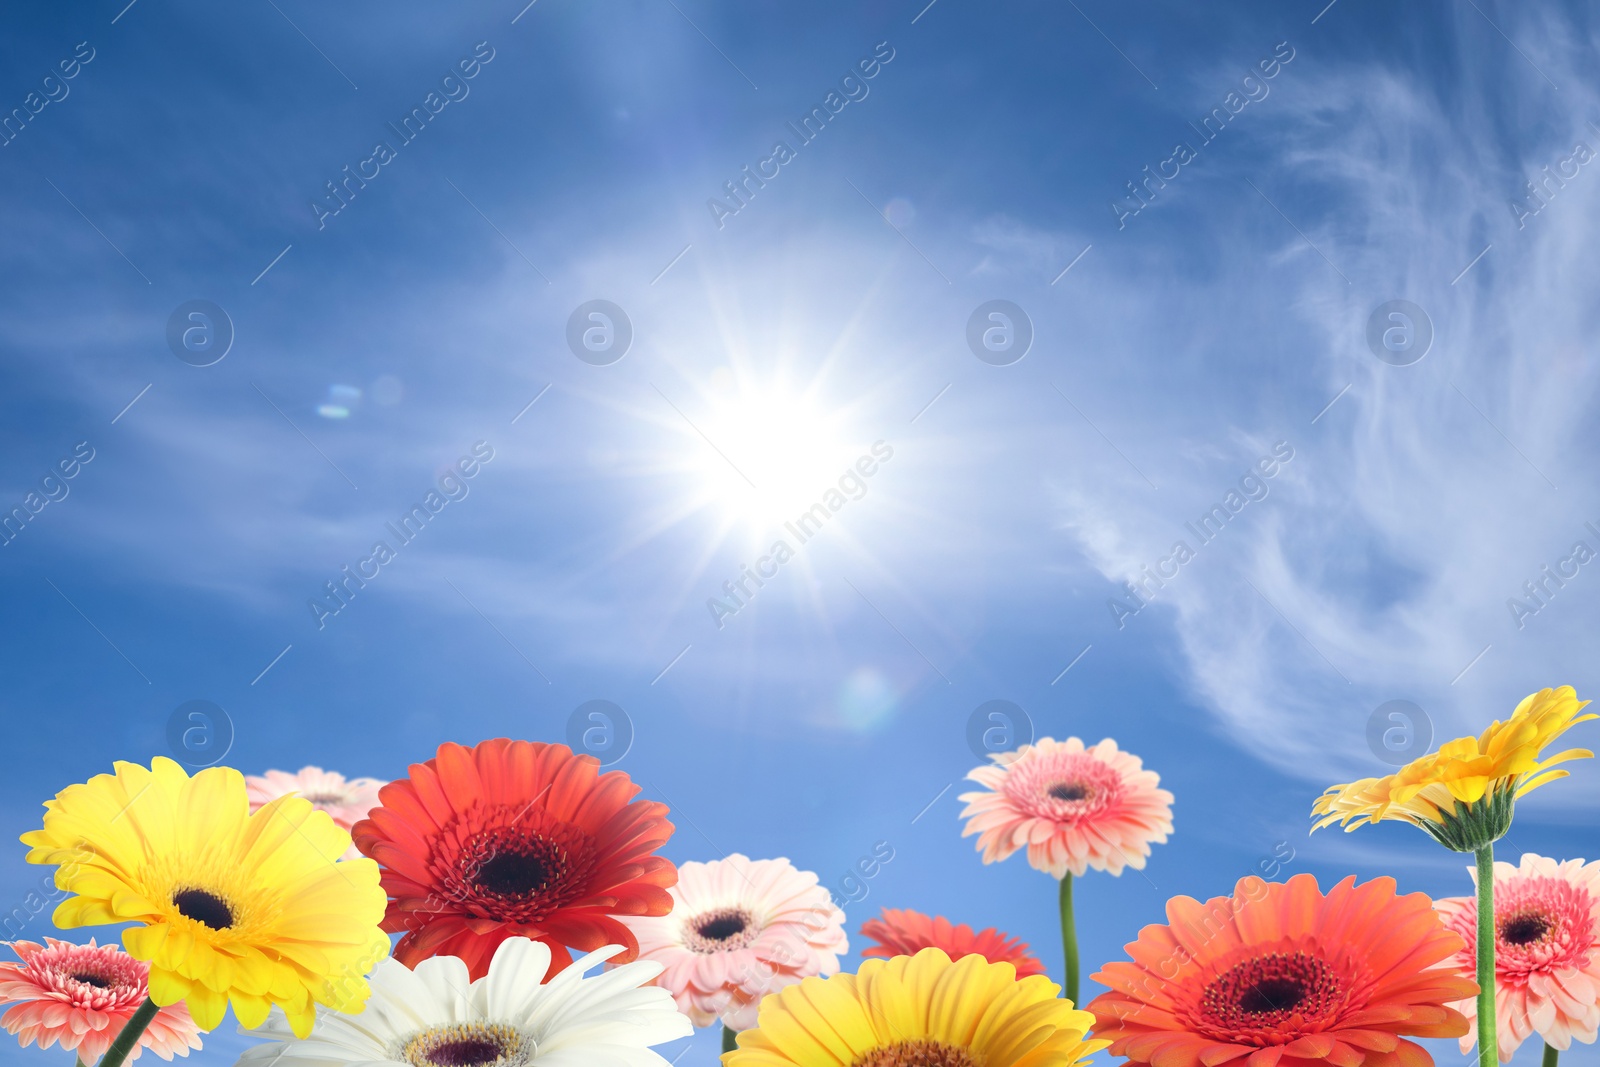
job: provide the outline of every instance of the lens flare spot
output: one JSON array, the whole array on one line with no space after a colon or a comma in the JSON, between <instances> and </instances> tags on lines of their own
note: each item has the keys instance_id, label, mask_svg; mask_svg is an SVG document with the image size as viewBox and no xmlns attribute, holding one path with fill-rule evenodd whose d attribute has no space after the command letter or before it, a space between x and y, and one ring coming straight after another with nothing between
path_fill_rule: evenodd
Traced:
<instances>
[{"instance_id":1,"label":"lens flare spot","mask_svg":"<svg viewBox=\"0 0 1600 1067\"><path fill-rule=\"evenodd\" d=\"M853 730L867 732L882 724L892 717L897 709L898 693L892 684L878 671L870 667L860 667L853 671L841 685L837 700L837 714L842 723Z\"/></svg>"},{"instance_id":2,"label":"lens flare spot","mask_svg":"<svg viewBox=\"0 0 1600 1067\"><path fill-rule=\"evenodd\" d=\"M316 410L321 417L329 419L347 419L361 402L362 390L358 387L341 384L333 384L328 387L326 399Z\"/></svg>"},{"instance_id":3,"label":"lens flare spot","mask_svg":"<svg viewBox=\"0 0 1600 1067\"><path fill-rule=\"evenodd\" d=\"M906 226L914 220L916 213L914 206L909 200L901 197L896 197L889 200L885 206L884 213L889 222L898 227Z\"/></svg>"}]
</instances>

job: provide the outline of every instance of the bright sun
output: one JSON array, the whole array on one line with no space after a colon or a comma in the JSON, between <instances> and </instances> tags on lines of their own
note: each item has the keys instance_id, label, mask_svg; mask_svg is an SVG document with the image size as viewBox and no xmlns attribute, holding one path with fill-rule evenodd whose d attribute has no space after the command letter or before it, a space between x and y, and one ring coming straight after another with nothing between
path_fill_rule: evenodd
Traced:
<instances>
[{"instance_id":1,"label":"bright sun","mask_svg":"<svg viewBox=\"0 0 1600 1067\"><path fill-rule=\"evenodd\" d=\"M714 381L708 419L698 428L709 446L700 452L699 467L709 495L721 503L732 515L752 524L764 527L791 519L814 504L855 460L861 450L848 441L838 416L825 411L809 397L791 392L735 386L730 376Z\"/></svg>"}]
</instances>

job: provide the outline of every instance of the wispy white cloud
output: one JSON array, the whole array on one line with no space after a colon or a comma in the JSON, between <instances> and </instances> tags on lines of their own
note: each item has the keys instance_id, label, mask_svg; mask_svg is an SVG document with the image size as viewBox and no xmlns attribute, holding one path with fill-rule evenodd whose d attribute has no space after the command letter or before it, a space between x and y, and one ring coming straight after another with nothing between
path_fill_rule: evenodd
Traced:
<instances>
[{"instance_id":1,"label":"wispy white cloud","mask_svg":"<svg viewBox=\"0 0 1600 1067\"><path fill-rule=\"evenodd\" d=\"M1251 135L1268 165L1259 186L1276 203L1221 210L1206 222L1230 246L1263 251L1270 265L1248 300L1295 324L1290 344L1275 338L1272 358L1299 381L1238 421L1229 463L1192 458L1167 494L1142 505L1114 485L1083 481L1061 488L1062 524L1111 581L1134 580L1166 545L1151 530L1186 537L1179 525L1227 489L1231 466L1243 469L1272 439L1288 439L1297 450L1264 502L1247 507L1199 554L1129 626L1168 621L1185 654L1192 686L1236 742L1285 768L1318 780L1382 772L1363 740L1367 714L1386 699L1411 698L1432 715L1437 739L1475 731L1539 686L1571 683L1590 694L1600 680L1587 649L1600 602L1600 568L1586 568L1519 632L1505 602L1581 538L1600 551L1583 522L1600 516L1592 469L1595 363L1589 352L1596 314L1586 281L1600 267L1589 235L1600 220L1600 165L1583 167L1520 230L1508 201L1526 194L1522 183L1584 144L1600 148L1589 118L1600 112L1564 40L1582 31L1545 14L1505 27L1563 89L1557 94L1467 9L1452 60L1471 69L1461 92L1442 97L1420 73L1382 65L1305 67L1284 78ZM1395 367L1376 360L1363 341L1367 316L1382 301L1402 297L1424 306L1437 330L1431 352L1415 366ZM1196 331L1217 330L1216 316L1239 318L1239 305L1218 302ZM1533 133L1509 134L1530 113L1542 116ZM1324 255L1352 280L1348 286L1321 262ZM1236 334L1239 345L1258 343L1247 329ZM1345 390L1313 426L1311 416Z\"/></svg>"}]
</instances>

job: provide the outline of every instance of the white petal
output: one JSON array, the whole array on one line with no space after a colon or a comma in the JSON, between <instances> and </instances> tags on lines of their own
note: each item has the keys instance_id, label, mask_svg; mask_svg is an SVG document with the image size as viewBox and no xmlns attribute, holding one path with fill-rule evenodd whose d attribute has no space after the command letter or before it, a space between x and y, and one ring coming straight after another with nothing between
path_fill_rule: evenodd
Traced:
<instances>
[{"instance_id":1,"label":"white petal","mask_svg":"<svg viewBox=\"0 0 1600 1067\"><path fill-rule=\"evenodd\" d=\"M521 937L507 939L497 948L486 977L474 985L474 1007L479 1017L520 1025L542 995L542 983L550 967L552 953L546 944Z\"/></svg>"},{"instance_id":2,"label":"white petal","mask_svg":"<svg viewBox=\"0 0 1600 1067\"><path fill-rule=\"evenodd\" d=\"M419 963L413 973L426 990L426 996L420 998L408 995L406 1000L416 1007L429 1009L437 1025L458 1023L470 1020L471 981L468 969L460 958L452 956L435 956Z\"/></svg>"}]
</instances>

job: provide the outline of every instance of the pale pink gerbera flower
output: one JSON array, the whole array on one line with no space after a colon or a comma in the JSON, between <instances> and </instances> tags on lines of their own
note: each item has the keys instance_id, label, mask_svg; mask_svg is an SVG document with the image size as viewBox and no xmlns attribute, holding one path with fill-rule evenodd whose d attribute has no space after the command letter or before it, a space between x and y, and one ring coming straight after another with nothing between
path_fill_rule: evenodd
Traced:
<instances>
[{"instance_id":1,"label":"pale pink gerbera flower","mask_svg":"<svg viewBox=\"0 0 1600 1067\"><path fill-rule=\"evenodd\" d=\"M251 812L280 797L292 793L297 794L330 815L336 824L348 832L358 822L367 817L370 810L378 804L378 791L387 783L371 778L347 779L337 772L325 771L315 766L306 766L295 774L271 769L262 776L245 776ZM361 858L361 853L352 845L342 858L351 859Z\"/></svg>"},{"instance_id":2,"label":"pale pink gerbera flower","mask_svg":"<svg viewBox=\"0 0 1600 1067\"><path fill-rule=\"evenodd\" d=\"M31 941L7 942L23 963L0 963L0 1003L14 1004L0 1018L0 1025L18 1037L20 1044L48 1048L58 1042L66 1050L76 1050L79 1060L91 1065L98 1061L147 996L148 965L113 945L97 946L93 939L85 947L46 937L47 947ZM182 1000L159 1010L128 1057L131 1062L146 1046L166 1061L202 1047L197 1028Z\"/></svg>"},{"instance_id":3,"label":"pale pink gerbera flower","mask_svg":"<svg viewBox=\"0 0 1600 1067\"><path fill-rule=\"evenodd\" d=\"M1519 866L1497 861L1494 876L1496 943L1496 1019L1499 1061L1508 1061L1521 1043L1535 1033L1553 1049L1568 1050L1572 1040L1595 1043L1600 1025L1600 862L1564 861L1525 852ZM1447 925L1467 942L1453 962L1464 975L1474 974L1477 906L1475 897L1441 898L1434 903ZM1476 1000L1468 1000L1452 1005L1475 1023L1460 1043L1464 1054L1475 1044Z\"/></svg>"},{"instance_id":4,"label":"pale pink gerbera flower","mask_svg":"<svg viewBox=\"0 0 1600 1067\"><path fill-rule=\"evenodd\" d=\"M725 859L708 863L688 862L679 866L671 913L663 917L617 916L638 936L640 959L658 961L665 969L654 983L671 991L679 1009L698 1027L711 1026L719 1017L730 1030L739 1031L755 1027L761 998L815 975L831 976L839 971L839 956L848 951L843 915L814 873L798 870L787 859L755 860L734 853Z\"/></svg>"},{"instance_id":5,"label":"pale pink gerbera flower","mask_svg":"<svg viewBox=\"0 0 1600 1067\"><path fill-rule=\"evenodd\" d=\"M1046 737L1013 753L996 754L992 765L979 766L966 776L990 790L961 794L968 820L962 836L980 835L977 845L985 863L1001 861L1026 845L1030 865L1061 880L1067 873L1081 877L1090 866L1119 876L1125 866L1143 869L1152 842L1164 843L1172 829L1171 812L1172 794L1158 787L1159 775L1143 768L1140 758L1119 750L1111 738L1089 748L1076 736L1061 742Z\"/></svg>"}]
</instances>

